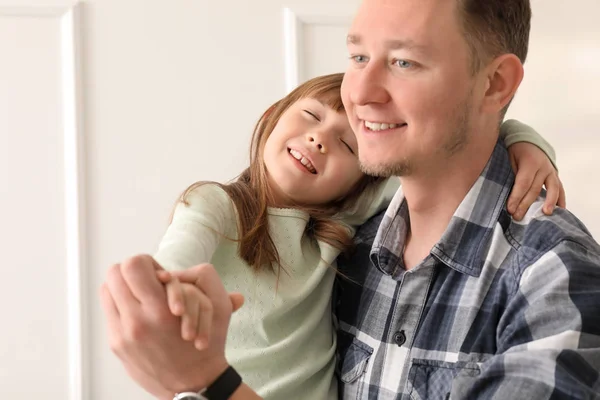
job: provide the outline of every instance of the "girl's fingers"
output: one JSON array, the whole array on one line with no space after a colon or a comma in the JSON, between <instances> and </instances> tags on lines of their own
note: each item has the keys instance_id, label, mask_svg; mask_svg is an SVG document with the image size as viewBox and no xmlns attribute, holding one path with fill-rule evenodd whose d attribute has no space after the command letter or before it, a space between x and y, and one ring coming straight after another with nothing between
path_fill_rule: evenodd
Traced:
<instances>
[{"instance_id":1,"label":"girl's fingers","mask_svg":"<svg viewBox=\"0 0 600 400\"><path fill-rule=\"evenodd\" d=\"M528 191L523 198L521 202L517 208L517 211L513 214L513 218L519 222L524 216L529 208L538 197L543 188L545 177L542 173L538 173L535 177Z\"/></svg>"},{"instance_id":2,"label":"girl's fingers","mask_svg":"<svg viewBox=\"0 0 600 400\"><path fill-rule=\"evenodd\" d=\"M199 315L196 336L195 345L197 349L202 350L208 347L210 339L210 332L212 327L213 313L213 306L208 297L203 294L199 295L198 311ZM193 287L201 293L195 286Z\"/></svg>"},{"instance_id":3,"label":"girl's fingers","mask_svg":"<svg viewBox=\"0 0 600 400\"><path fill-rule=\"evenodd\" d=\"M181 316L185 313L187 306L186 301L181 282L176 278L172 278L170 282L166 285L167 297L169 308L172 314L176 316Z\"/></svg>"},{"instance_id":4,"label":"girl's fingers","mask_svg":"<svg viewBox=\"0 0 600 400\"><path fill-rule=\"evenodd\" d=\"M188 302L186 305L186 313L182 318L182 337L186 340L196 340L200 339L201 341L209 336L209 331L212 325L212 306L207 296L199 289L193 285L189 284L184 284L184 290L186 298Z\"/></svg>"},{"instance_id":5,"label":"girl's fingers","mask_svg":"<svg viewBox=\"0 0 600 400\"><path fill-rule=\"evenodd\" d=\"M545 179L544 184L546 188L546 198L543 209L544 214L548 215L552 215L554 209L558 202L560 195L560 190L561 184L556 174L552 173Z\"/></svg>"},{"instance_id":6,"label":"girl's fingers","mask_svg":"<svg viewBox=\"0 0 600 400\"><path fill-rule=\"evenodd\" d=\"M558 206L562 208L566 208L567 207L566 200L566 194L564 188L564 186L560 180L560 178L558 178L560 183L559 193L559 197L557 203Z\"/></svg>"},{"instance_id":7,"label":"girl's fingers","mask_svg":"<svg viewBox=\"0 0 600 400\"><path fill-rule=\"evenodd\" d=\"M172 278L172 276L168 271L164 270L157 270L156 273L157 277L161 283L166 284L170 282Z\"/></svg>"},{"instance_id":8,"label":"girl's fingers","mask_svg":"<svg viewBox=\"0 0 600 400\"><path fill-rule=\"evenodd\" d=\"M534 181L536 175L527 173L522 170L517 173L515 181L510 196L508 200L507 208L509 213L513 214L513 218L517 212L518 214L518 208L531 188Z\"/></svg>"}]
</instances>

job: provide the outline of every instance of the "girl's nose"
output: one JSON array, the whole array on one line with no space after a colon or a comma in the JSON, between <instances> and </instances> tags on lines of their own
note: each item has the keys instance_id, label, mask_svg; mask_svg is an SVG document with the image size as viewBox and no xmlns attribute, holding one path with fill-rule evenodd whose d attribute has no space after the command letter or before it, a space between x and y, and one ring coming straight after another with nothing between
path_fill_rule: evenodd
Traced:
<instances>
[{"instance_id":1,"label":"girl's nose","mask_svg":"<svg viewBox=\"0 0 600 400\"><path fill-rule=\"evenodd\" d=\"M317 147L318 150L321 154L325 154L327 152L327 148L323 142L323 140L318 140L320 139L318 135L314 134L309 134L307 137L309 142L313 145Z\"/></svg>"}]
</instances>

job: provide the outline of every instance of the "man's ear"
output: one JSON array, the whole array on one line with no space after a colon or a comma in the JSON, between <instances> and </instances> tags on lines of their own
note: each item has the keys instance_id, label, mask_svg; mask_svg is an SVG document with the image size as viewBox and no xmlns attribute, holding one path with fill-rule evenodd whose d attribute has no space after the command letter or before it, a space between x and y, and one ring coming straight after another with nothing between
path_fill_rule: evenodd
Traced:
<instances>
[{"instance_id":1,"label":"man's ear","mask_svg":"<svg viewBox=\"0 0 600 400\"><path fill-rule=\"evenodd\" d=\"M497 113L504 109L510 103L523 79L524 73L523 65L518 57L513 54L505 54L496 58L486 69L487 80L486 85L486 91L483 100L482 107L484 112Z\"/></svg>"}]
</instances>

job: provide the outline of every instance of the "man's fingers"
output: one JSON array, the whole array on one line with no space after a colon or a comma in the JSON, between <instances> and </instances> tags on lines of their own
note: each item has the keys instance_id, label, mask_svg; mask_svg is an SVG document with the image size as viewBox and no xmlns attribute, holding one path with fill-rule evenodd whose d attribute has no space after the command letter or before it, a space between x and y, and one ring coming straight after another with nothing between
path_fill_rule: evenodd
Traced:
<instances>
[{"instance_id":1,"label":"man's fingers","mask_svg":"<svg viewBox=\"0 0 600 400\"><path fill-rule=\"evenodd\" d=\"M122 264L116 264L109 268L107 273L106 284L119 315L125 315L133 309L140 307L140 303L133 294L130 289L122 274Z\"/></svg>"},{"instance_id":2,"label":"man's fingers","mask_svg":"<svg viewBox=\"0 0 600 400\"><path fill-rule=\"evenodd\" d=\"M126 260L121 265L122 274L133 295L141 302L157 308L164 307L166 299L166 294L162 284L161 284L156 275L156 271L161 269L151 256L145 255L139 255Z\"/></svg>"},{"instance_id":3,"label":"man's fingers","mask_svg":"<svg viewBox=\"0 0 600 400\"><path fill-rule=\"evenodd\" d=\"M113 351L116 351L120 340L122 330L121 329L120 315L107 285L103 284L100 290L100 297L103 310L107 320L108 334L108 338L110 346Z\"/></svg>"},{"instance_id":4,"label":"man's fingers","mask_svg":"<svg viewBox=\"0 0 600 400\"><path fill-rule=\"evenodd\" d=\"M240 309L244 303L244 296L240 293L230 293L229 296L232 305L233 311L234 312Z\"/></svg>"},{"instance_id":5,"label":"man's fingers","mask_svg":"<svg viewBox=\"0 0 600 400\"><path fill-rule=\"evenodd\" d=\"M526 175L522 172L519 174L517 174L516 179L509 197L507 206L508 212L514 215L517 211L518 206L522 203L523 199L531 187L535 177L535 175Z\"/></svg>"}]
</instances>

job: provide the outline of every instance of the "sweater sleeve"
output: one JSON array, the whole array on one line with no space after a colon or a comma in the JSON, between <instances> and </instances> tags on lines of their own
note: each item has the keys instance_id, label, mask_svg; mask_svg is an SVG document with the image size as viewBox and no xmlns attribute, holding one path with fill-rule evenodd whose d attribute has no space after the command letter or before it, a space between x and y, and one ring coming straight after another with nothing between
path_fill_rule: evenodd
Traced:
<instances>
[{"instance_id":1,"label":"sweater sleeve","mask_svg":"<svg viewBox=\"0 0 600 400\"><path fill-rule=\"evenodd\" d=\"M203 263L209 263L213 255L222 239L235 232L236 226L236 215L233 203L227 194L219 186L212 184L204 184L194 189L186 198L187 204L179 202L175 209L172 221L160 243L155 258L159 265L168 270L182 270Z\"/></svg>"},{"instance_id":2,"label":"sweater sleeve","mask_svg":"<svg viewBox=\"0 0 600 400\"><path fill-rule=\"evenodd\" d=\"M531 127L517 120L507 120L501 125L500 132L500 136L502 137L507 148L513 144L520 142L525 142L530 143L540 148L548 157L557 171L558 170L556 160L556 156L554 148L536 131Z\"/></svg>"}]
</instances>

